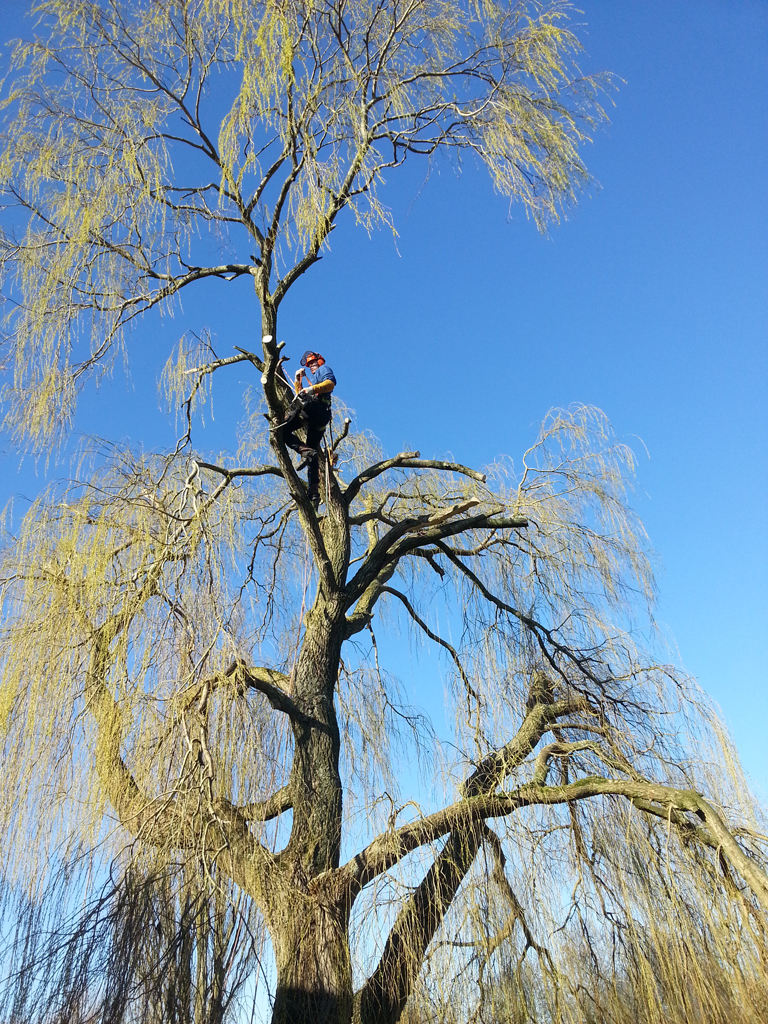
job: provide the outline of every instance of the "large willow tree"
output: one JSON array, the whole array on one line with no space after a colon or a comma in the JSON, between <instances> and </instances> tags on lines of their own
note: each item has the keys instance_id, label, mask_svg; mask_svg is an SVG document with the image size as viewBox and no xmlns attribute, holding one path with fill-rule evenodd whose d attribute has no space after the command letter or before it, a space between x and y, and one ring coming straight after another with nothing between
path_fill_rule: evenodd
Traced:
<instances>
[{"instance_id":1,"label":"large willow tree","mask_svg":"<svg viewBox=\"0 0 768 1024\"><path fill-rule=\"evenodd\" d=\"M291 399L276 333L278 309L297 278L312 266L345 207L366 226L388 220L377 194L385 175L411 159L468 149L487 165L497 188L545 224L587 179L577 148L597 116L593 82L579 78L562 5L438 0L319 2L236 0L49 0L36 4L36 37L16 47L5 82L1 157L7 423L20 444L47 445L70 423L78 388L149 322L141 317L205 278L252 279L263 325L255 350L220 356L204 345L179 344L163 371L168 394L185 410L186 430L172 454L148 457L100 444L83 455L73 480L42 495L4 546L0 694L0 816L4 919L3 1015L9 1019L220 1021L239 1000L271 1007L274 1022L395 1023L408 1003L431 1014L485 1014L512 990L510 1019L584 1019L584 991L601 994L663 914L679 962L717 963L748 991L759 970L768 893L760 826L735 762L696 690L652 653L653 580L643 532L626 502L633 461L598 414L581 408L550 416L516 476L506 462L482 471L405 452L389 458L339 418L322 459L323 514L315 512L279 435L268 431ZM452 731L441 743L427 716L405 706L379 655L377 637L408 628L443 657ZM204 455L193 446L194 408L233 363L252 364L260 396L235 455ZM577 943L589 951L589 970L572 962Z\"/></svg>"}]
</instances>

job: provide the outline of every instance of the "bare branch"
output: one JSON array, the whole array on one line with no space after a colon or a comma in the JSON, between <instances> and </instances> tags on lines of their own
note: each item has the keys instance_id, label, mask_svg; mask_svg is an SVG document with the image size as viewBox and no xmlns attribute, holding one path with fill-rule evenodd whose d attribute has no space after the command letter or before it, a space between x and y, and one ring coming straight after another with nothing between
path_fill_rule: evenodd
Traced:
<instances>
[{"instance_id":1,"label":"bare branch","mask_svg":"<svg viewBox=\"0 0 768 1024\"><path fill-rule=\"evenodd\" d=\"M293 803L291 786L284 786L264 800L250 803L236 808L246 821L253 822L264 822L274 819L292 808Z\"/></svg>"},{"instance_id":2,"label":"bare branch","mask_svg":"<svg viewBox=\"0 0 768 1024\"><path fill-rule=\"evenodd\" d=\"M632 802L639 800L654 805L661 811L670 809L702 814L706 825L730 862L748 884L764 910L768 913L768 875L744 853L718 813L700 794L690 790L680 790L653 782L589 777L567 784L549 787L533 784L521 786L512 794L480 795L459 801L442 810L379 836L345 866L356 886L363 886L383 871L387 870L410 852L451 832L469 829L491 818L508 816L523 807L567 804L600 796L619 795Z\"/></svg>"},{"instance_id":3,"label":"bare branch","mask_svg":"<svg viewBox=\"0 0 768 1024\"><path fill-rule=\"evenodd\" d=\"M443 471L452 472L469 477L483 483L487 480L485 475L460 464L438 460L421 460L418 452L403 452L392 458L388 459L369 467L352 480L343 493L348 507L357 495L364 484L372 480L391 469L433 469Z\"/></svg>"},{"instance_id":4,"label":"bare branch","mask_svg":"<svg viewBox=\"0 0 768 1024\"><path fill-rule=\"evenodd\" d=\"M350 605L366 590L386 565L396 563L403 557L422 547L436 546L446 553L450 551L438 542L443 539L474 530L522 529L528 526L527 519L520 517L498 517L494 513L477 515L468 518L454 519L465 508L478 504L474 501L397 523L376 543L355 575L349 582L346 589L347 599ZM471 572L456 559L456 564L466 573Z\"/></svg>"},{"instance_id":5,"label":"bare branch","mask_svg":"<svg viewBox=\"0 0 768 1024\"><path fill-rule=\"evenodd\" d=\"M209 470L217 473L230 480L240 477L254 477L268 475L283 477L279 468L275 466L263 466L232 468L222 467L197 460L196 464L199 468Z\"/></svg>"},{"instance_id":6,"label":"bare branch","mask_svg":"<svg viewBox=\"0 0 768 1024\"><path fill-rule=\"evenodd\" d=\"M381 586L381 592L393 595L404 605L412 619L427 636L448 651L457 668L468 694L472 696L475 700L479 699L477 691L472 685L463 667L457 652L453 646L432 631L416 612L404 594L389 586Z\"/></svg>"},{"instance_id":7,"label":"bare branch","mask_svg":"<svg viewBox=\"0 0 768 1024\"><path fill-rule=\"evenodd\" d=\"M283 712L296 722L313 725L318 724L299 709L283 687L288 682L288 678L281 673L269 669L249 667L242 663L238 667L238 681L264 695L275 710Z\"/></svg>"}]
</instances>

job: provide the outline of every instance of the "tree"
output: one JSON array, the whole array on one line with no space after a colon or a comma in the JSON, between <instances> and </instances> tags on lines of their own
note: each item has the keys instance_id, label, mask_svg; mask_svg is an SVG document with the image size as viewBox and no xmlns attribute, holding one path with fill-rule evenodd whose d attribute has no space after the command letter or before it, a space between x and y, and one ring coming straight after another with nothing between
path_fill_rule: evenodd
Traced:
<instances>
[{"instance_id":1,"label":"tree","mask_svg":"<svg viewBox=\"0 0 768 1024\"><path fill-rule=\"evenodd\" d=\"M520 200L541 225L554 216L588 178L576 147L601 112L594 100L597 81L575 77L571 62L577 40L562 24L561 4L530 15L522 3L320 3L147 2L133 13L121 3L51 2L35 4L45 35L16 49L4 106L8 113L0 171L7 200L26 217L20 237L4 235L3 263L18 283L20 306L11 314L15 369L10 422L21 436L43 440L69 421L78 384L118 347L127 324L203 279L251 276L261 309L263 333L275 336L278 308L292 286L314 263L344 207L367 227L390 220L377 195L384 173L411 158L449 151L475 153L488 167L500 192ZM231 261L210 263L211 248L223 245L233 252ZM243 263L234 256L254 247L259 253Z\"/></svg>"},{"instance_id":2,"label":"tree","mask_svg":"<svg viewBox=\"0 0 768 1024\"><path fill-rule=\"evenodd\" d=\"M49 0L35 6L44 35L17 47L6 86L2 179L8 205L2 260L13 305L6 327L16 375L5 396L19 443L45 443L71 420L78 387L128 341L127 326L203 279L252 277L261 311L262 348L220 357L208 342L183 339L163 372L166 391L185 411L186 429L174 452L151 457L100 443L84 454L73 483L53 487L36 502L4 550L1 716L4 725L2 825L7 906L30 908L14 937L6 1005L19 1020L59 991L62 1018L221 1020L222 964L235 962L258 983L262 930L270 936L276 979L272 1020L396 1022L407 1003L442 999L452 976L475 979L454 1002L469 1013L494 972L517 979L517 1013L563 1018L581 1005L567 957L576 927L603 976L611 943L623 944L657 902L702 909L716 934L738 934L740 958L759 963L768 890L759 819L715 718L693 686L642 644L655 591L643 530L626 503L633 459L597 412L581 407L549 416L517 477L505 461L485 472L407 451L390 458L339 418L322 459L323 515L317 514L278 434L269 432L292 396L276 334L278 308L297 279L312 266L345 206L368 226L388 219L377 195L383 172L418 156L469 149L489 166L496 186L545 223L587 178L576 148L597 116L594 81L577 77L561 4L529 11L524 4L227 2ZM401 623L445 653L456 726L449 746L439 744L426 718L403 706L378 657L377 634ZM204 456L191 446L195 407L233 363L253 363L262 387L236 455ZM400 796L398 749L444 769L449 795L425 807ZM113 929L108 955L80 960L87 922ZM691 755L706 740L727 754L725 775ZM74 924L41 918L38 906L72 907ZM233 258L207 258L225 244ZM230 947L240 927L250 940Z\"/></svg>"}]
</instances>

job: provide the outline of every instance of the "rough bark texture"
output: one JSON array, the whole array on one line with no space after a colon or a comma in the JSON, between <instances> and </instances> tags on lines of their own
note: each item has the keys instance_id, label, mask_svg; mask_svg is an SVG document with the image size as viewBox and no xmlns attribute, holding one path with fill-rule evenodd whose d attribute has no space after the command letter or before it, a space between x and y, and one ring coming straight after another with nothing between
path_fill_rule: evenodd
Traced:
<instances>
[{"instance_id":1,"label":"rough bark texture","mask_svg":"<svg viewBox=\"0 0 768 1024\"><path fill-rule=\"evenodd\" d=\"M260 905L273 942L277 972L273 1024L397 1024L418 979L427 952L489 834L487 822L531 806L577 805L580 800L619 795L647 814L665 818L685 840L712 849L740 873L764 909L768 904L768 883L760 867L747 857L717 812L696 793L643 781L625 760L602 745L606 732L603 718L590 701L576 692L561 700L546 672L533 672L520 728L505 744L476 761L454 804L380 835L347 864L341 865L343 790L340 769L341 742L335 695L344 641L370 623L377 600L385 593L398 596L425 634L450 651L471 696L471 684L454 649L430 629L404 596L387 585L401 559L424 553L438 571L434 553L445 552L458 566L458 555L444 541L468 532L525 529L525 520L491 512L475 513L476 499L385 525L350 580L351 496L390 465L427 466L413 452L369 470L342 494L331 470L325 465L325 514L317 515L278 435L270 439L283 481L294 501L318 575L315 600L304 618L292 675L234 664L229 671L266 696L277 713L287 714L294 742L290 778L275 800L262 803L263 819L292 808L290 840L279 854L268 853L250 834L247 823L255 813L220 800L210 821L144 803L120 755L121 732L118 709L105 684L109 642L129 621L129 613L102 628L95 640L89 688L92 711L101 727L97 763L114 805L127 825L144 830L144 838L195 845L203 834L220 867ZM444 845L399 911L378 963L357 995L353 994L349 933L350 912L363 887L416 849L444 840ZM280 368L280 346L275 342L276 309L263 297L264 358L251 356L259 367L272 422L282 416L289 390ZM567 759L588 752L623 778L586 777L556 785L546 784L552 759ZM485 599L512 613L539 638L552 641L546 629L496 598L462 562L460 571L471 579ZM502 845L496 837L493 852L499 882L514 905L529 946L539 950L504 874ZM194 747L202 760L205 747L204 702L199 696ZM530 782L506 792L505 781L526 761L532 769ZM568 742L559 733L565 725L596 737ZM436 466L483 478L465 467L435 462ZM147 576L147 593L151 592L158 568ZM539 748L548 732L560 739Z\"/></svg>"},{"instance_id":2,"label":"rough bark texture","mask_svg":"<svg viewBox=\"0 0 768 1024\"><path fill-rule=\"evenodd\" d=\"M349 1024L352 1011L352 979L348 936L349 902L329 875L308 883L306 877L295 872L285 874L281 881L286 887L284 895L279 901L279 919L271 922L277 970L277 988L272 1019L274 1024L295 1024L306 1021L319 1022L323 1024Z\"/></svg>"},{"instance_id":3,"label":"rough bark texture","mask_svg":"<svg viewBox=\"0 0 768 1024\"><path fill-rule=\"evenodd\" d=\"M422 967L424 955L474 860L482 841L481 829L476 827L451 833L443 849L414 894L401 911L387 940L383 954L376 969L362 989L359 999L360 1021L364 1024L397 1024Z\"/></svg>"},{"instance_id":4,"label":"rough bark texture","mask_svg":"<svg viewBox=\"0 0 768 1024\"><path fill-rule=\"evenodd\" d=\"M310 613L294 676L294 701L306 718L293 724L295 751L290 783L293 797L293 827L286 855L300 861L308 878L339 866L341 834L342 788L339 772L340 740L334 698L344 627L344 617L335 601L334 609L321 593Z\"/></svg>"},{"instance_id":5,"label":"rough bark texture","mask_svg":"<svg viewBox=\"0 0 768 1024\"><path fill-rule=\"evenodd\" d=\"M349 942L350 887L346 879L336 873L340 858L342 822L342 784L339 770L340 736L334 697L346 627L343 587L349 556L349 526L336 481L323 480L327 499L326 517L320 523L306 498L303 482L294 473L282 442L273 436L272 444L302 517L308 520L314 550L323 558L328 570L305 620L299 651L289 684L295 712L290 715L294 750L289 786L293 816L290 839L271 878L267 919L273 939L277 970L277 986L273 1015L275 1024L311 1021L321 1024L349 1024L352 1011L352 985ZM284 396L275 386L279 348L276 344L276 309L263 297L263 329L266 341L264 386L273 421L282 416Z\"/></svg>"}]
</instances>

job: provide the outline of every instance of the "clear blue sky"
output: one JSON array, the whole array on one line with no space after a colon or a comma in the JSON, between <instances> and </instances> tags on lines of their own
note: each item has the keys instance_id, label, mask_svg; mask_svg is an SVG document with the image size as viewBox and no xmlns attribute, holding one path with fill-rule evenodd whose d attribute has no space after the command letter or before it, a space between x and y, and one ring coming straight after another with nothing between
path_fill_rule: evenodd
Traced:
<instances>
[{"instance_id":1,"label":"clear blue sky","mask_svg":"<svg viewBox=\"0 0 768 1024\"><path fill-rule=\"evenodd\" d=\"M449 452L462 462L483 465L502 453L520 457L549 407L579 402L598 404L640 455L640 511L662 563L659 617L677 641L680 662L720 705L758 790L768 792L768 614L768 355L768 203L768 2L756 0L580 0L585 71L610 70L621 79L609 124L586 150L586 162L600 183L546 239L493 192L487 176L469 161L459 174L446 164L393 174L384 197L392 207L400 237L368 236L345 219L332 238L332 251L301 280L282 311L279 333L295 356L310 345L326 354L339 380L339 393L390 452L411 446L430 456ZM77 429L153 448L173 443L175 431L157 409L155 382L170 347L186 328L211 327L222 354L236 344L257 344L258 312L249 283L207 283L174 320L142 322L133 339L132 383L119 372L81 405ZM233 438L245 371L237 367L216 401L216 445ZM0 493L32 495L42 483L43 469L19 464L3 445ZM27 5L19 0L0 0L6 34Z\"/></svg>"}]
</instances>

